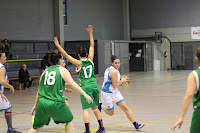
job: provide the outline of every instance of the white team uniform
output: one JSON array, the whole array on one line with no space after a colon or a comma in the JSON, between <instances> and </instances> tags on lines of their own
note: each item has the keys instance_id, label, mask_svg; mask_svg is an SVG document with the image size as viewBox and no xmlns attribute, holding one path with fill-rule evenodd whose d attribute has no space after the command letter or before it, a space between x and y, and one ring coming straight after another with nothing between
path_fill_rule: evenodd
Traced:
<instances>
[{"instance_id":1,"label":"white team uniform","mask_svg":"<svg viewBox=\"0 0 200 133\"><path fill-rule=\"evenodd\" d=\"M110 77L109 76L110 71L111 69L115 69L117 72L118 77L118 81L117 82L121 81L120 80L120 72L117 70L112 66L111 66L105 70L104 77L104 82L102 87L101 96L101 101L103 105L104 105L107 110L112 110L114 107L114 103L118 104L119 103L123 101L125 101L123 97L119 91L118 88L114 88L112 85L112 82Z\"/></svg>"},{"instance_id":2,"label":"white team uniform","mask_svg":"<svg viewBox=\"0 0 200 133\"><path fill-rule=\"evenodd\" d=\"M2 100L1 94L0 96L0 111L7 110L11 108L12 106L10 103L6 97L7 101L7 103L5 99ZM3 94L4 89L4 85L3 87L0 83L0 90ZM1 62L0 65L0 69L3 67L5 67ZM7 81L7 73L5 73L5 81Z\"/></svg>"}]
</instances>

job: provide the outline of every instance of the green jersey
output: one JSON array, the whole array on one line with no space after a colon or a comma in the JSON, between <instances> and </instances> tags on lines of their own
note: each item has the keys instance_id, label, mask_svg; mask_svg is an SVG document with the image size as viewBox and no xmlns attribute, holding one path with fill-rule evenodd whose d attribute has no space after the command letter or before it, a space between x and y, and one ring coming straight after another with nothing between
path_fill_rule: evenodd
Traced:
<instances>
[{"instance_id":1,"label":"green jersey","mask_svg":"<svg viewBox=\"0 0 200 133\"><path fill-rule=\"evenodd\" d=\"M79 81L79 85L82 87L87 85L96 84L97 84L97 82L96 78L94 74L94 66L93 62L92 62L88 59L86 58L84 61L83 59L79 61L81 61L81 66L77 71L76 69Z\"/></svg>"},{"instance_id":2,"label":"green jersey","mask_svg":"<svg viewBox=\"0 0 200 133\"><path fill-rule=\"evenodd\" d=\"M200 87L198 85L197 90L198 91L194 94L193 99L192 98L194 108L199 107L200 107L200 89L199 91ZM195 71L197 72L199 79L200 81L200 69L196 69ZM199 83L200 83L200 82L199 81Z\"/></svg>"},{"instance_id":3,"label":"green jersey","mask_svg":"<svg viewBox=\"0 0 200 133\"><path fill-rule=\"evenodd\" d=\"M61 70L61 66L55 65L48 67L43 74L41 78L41 79L38 90L38 98L42 97L45 98L52 100L52 101L65 102L66 97L63 94L63 92L65 88L65 82L63 78Z\"/></svg>"}]
</instances>

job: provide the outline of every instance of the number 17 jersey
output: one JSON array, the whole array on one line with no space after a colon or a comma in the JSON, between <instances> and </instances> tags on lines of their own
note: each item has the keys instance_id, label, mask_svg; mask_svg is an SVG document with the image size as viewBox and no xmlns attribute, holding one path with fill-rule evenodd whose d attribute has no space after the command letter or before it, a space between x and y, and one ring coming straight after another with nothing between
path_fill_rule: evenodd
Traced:
<instances>
[{"instance_id":1,"label":"number 17 jersey","mask_svg":"<svg viewBox=\"0 0 200 133\"><path fill-rule=\"evenodd\" d=\"M79 80L79 84L81 87L94 84L96 85L97 83L96 76L95 78L94 71L94 63L88 59L86 58L87 59L83 59L79 60L81 61L81 67L78 69L76 68L77 75Z\"/></svg>"}]
</instances>

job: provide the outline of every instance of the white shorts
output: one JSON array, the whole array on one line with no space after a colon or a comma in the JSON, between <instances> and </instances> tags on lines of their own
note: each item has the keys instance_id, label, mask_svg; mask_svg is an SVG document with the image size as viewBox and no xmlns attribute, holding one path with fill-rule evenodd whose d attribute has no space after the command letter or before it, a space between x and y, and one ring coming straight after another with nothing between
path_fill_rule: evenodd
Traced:
<instances>
[{"instance_id":1,"label":"white shorts","mask_svg":"<svg viewBox=\"0 0 200 133\"><path fill-rule=\"evenodd\" d=\"M12 106L8 100L6 97L7 101L7 103L5 99L2 100L1 94L0 96L0 111L7 110L11 108Z\"/></svg>"},{"instance_id":2,"label":"white shorts","mask_svg":"<svg viewBox=\"0 0 200 133\"><path fill-rule=\"evenodd\" d=\"M123 101L125 101L123 97L119 91L118 91L114 93L108 93L101 91L101 101L103 105L104 105L107 110L112 110L114 107L115 102L117 104Z\"/></svg>"}]
</instances>

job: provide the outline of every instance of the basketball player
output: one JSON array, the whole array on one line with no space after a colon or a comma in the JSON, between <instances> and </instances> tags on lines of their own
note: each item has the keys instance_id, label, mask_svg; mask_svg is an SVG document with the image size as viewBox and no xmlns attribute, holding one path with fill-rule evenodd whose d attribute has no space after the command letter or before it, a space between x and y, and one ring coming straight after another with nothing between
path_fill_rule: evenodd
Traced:
<instances>
[{"instance_id":1,"label":"basketball player","mask_svg":"<svg viewBox=\"0 0 200 133\"><path fill-rule=\"evenodd\" d=\"M140 124L136 122L131 111L128 107L123 97L119 91L118 88L123 82L126 82L130 79L123 77L122 76L120 81L120 73L118 70L120 67L120 59L114 55L113 56L112 54L111 59L112 66L111 66L105 70L104 77L104 81L101 93L101 96L102 104L99 105L99 109L101 112L101 108L103 109L105 113L111 116L114 115L114 103L115 103L125 112L127 117L135 127L138 132L145 124L144 123Z\"/></svg>"},{"instance_id":2,"label":"basketball player","mask_svg":"<svg viewBox=\"0 0 200 133\"><path fill-rule=\"evenodd\" d=\"M4 65L6 62L7 57L6 56L5 52L4 52L0 50L0 111L4 111L5 109L5 120L6 118L8 128L7 133L20 133L22 132L15 131L12 126L12 106L6 97L3 93L4 89L4 87L9 88L10 88L11 95L12 94L14 94L14 90L13 86L8 83L7 80L7 75L6 70Z\"/></svg>"},{"instance_id":3,"label":"basketball player","mask_svg":"<svg viewBox=\"0 0 200 133\"><path fill-rule=\"evenodd\" d=\"M82 105L83 113L83 117L85 125L86 130L85 133L90 133L89 113L89 108L92 108L97 119L99 124L99 130L95 133L102 133L106 132L103 126L102 117L100 112L98 109L97 105L99 105L99 91L97 82L96 78L94 74L94 65L93 61L94 55L94 44L93 33L93 29L92 25L89 25L87 29L86 29L89 34L90 39L90 43L89 54L88 56L87 49L83 46L80 47L78 57L79 55L80 60L78 60L67 54L65 51L59 44L57 37L54 37L54 42L55 44L68 61L77 66L77 68L76 70L78 75L79 83L80 87L90 96L91 96L94 102L89 104L88 104L82 94L81 97L80 95Z\"/></svg>"},{"instance_id":4,"label":"basketball player","mask_svg":"<svg viewBox=\"0 0 200 133\"><path fill-rule=\"evenodd\" d=\"M94 102L93 101L90 96L89 96L75 83L70 74L68 70L58 65L62 57L59 51L55 50L53 51L52 51L49 57L50 58L51 66L46 69L41 76L38 91L38 103L37 101L35 116L33 126L34 127L29 130L29 133L36 133L40 131L44 125L48 125L50 120L50 118L52 118L56 124L61 123L66 123L66 126L65 133L73 133L73 126L72 119L73 121L73 116L71 112L65 102L65 99L63 93L65 86L65 82L69 84L75 90L83 95L88 103Z\"/></svg>"},{"instance_id":5,"label":"basketball player","mask_svg":"<svg viewBox=\"0 0 200 133\"><path fill-rule=\"evenodd\" d=\"M200 124L199 126L200 120L200 115L199 117L200 111L200 85L199 87L200 81L199 83L200 75L200 48L197 48L195 56L195 60L198 68L197 69L192 71L188 76L187 81L187 87L183 101L182 106L182 108L179 119L172 127L171 129L174 130L178 125L179 129L180 129L182 125L185 115L186 114L188 109L191 102L192 100L193 104L193 108L194 110L191 123L190 132L191 133L199 133L200 131Z\"/></svg>"}]
</instances>

